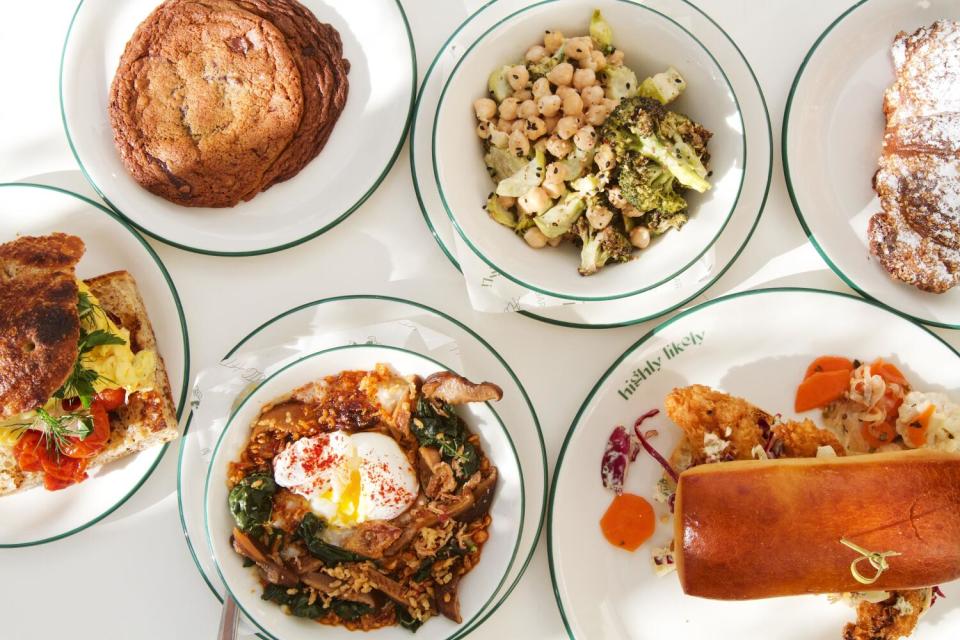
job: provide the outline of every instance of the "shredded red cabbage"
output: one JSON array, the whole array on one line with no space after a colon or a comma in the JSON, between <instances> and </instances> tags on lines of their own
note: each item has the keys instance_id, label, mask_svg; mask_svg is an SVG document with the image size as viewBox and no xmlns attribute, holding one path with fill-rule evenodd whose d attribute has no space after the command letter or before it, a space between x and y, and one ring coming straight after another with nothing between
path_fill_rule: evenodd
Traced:
<instances>
[{"instance_id":1,"label":"shredded red cabbage","mask_svg":"<svg viewBox=\"0 0 960 640\"><path fill-rule=\"evenodd\" d=\"M942 591L939 586L933 586L932 589L931 608L935 604L938 598L946 598L945 594Z\"/></svg>"},{"instance_id":2,"label":"shredded red cabbage","mask_svg":"<svg viewBox=\"0 0 960 640\"><path fill-rule=\"evenodd\" d=\"M659 463L675 482L679 482L679 475L673 468L669 462L652 446L644 435L640 427L645 420L658 414L659 409L652 409L638 418L635 423L634 428L635 433L641 444L648 454L652 457Z\"/></svg>"},{"instance_id":3,"label":"shredded red cabbage","mask_svg":"<svg viewBox=\"0 0 960 640\"><path fill-rule=\"evenodd\" d=\"M618 495L623 494L623 488L628 465L636 456L639 450L625 427L617 426L610 435L603 454L601 465L601 477L604 487L613 491Z\"/></svg>"}]
</instances>

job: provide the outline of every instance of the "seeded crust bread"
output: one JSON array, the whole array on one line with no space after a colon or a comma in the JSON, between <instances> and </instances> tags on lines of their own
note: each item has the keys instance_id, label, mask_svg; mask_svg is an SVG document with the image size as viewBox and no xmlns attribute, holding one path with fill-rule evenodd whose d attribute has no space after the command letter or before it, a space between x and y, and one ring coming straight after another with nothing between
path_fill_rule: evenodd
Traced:
<instances>
[{"instance_id":1,"label":"seeded crust bread","mask_svg":"<svg viewBox=\"0 0 960 640\"><path fill-rule=\"evenodd\" d=\"M132 350L136 352L145 349L153 349L157 354L156 380L153 391L133 393L125 406L110 414L111 435L107 448L91 461L90 468L99 467L140 451L169 442L178 436L178 426L175 407L166 370L156 344L155 336L143 302L138 291L134 278L126 271L115 271L85 281L113 321L130 331ZM0 496L42 484L42 473L22 473L9 449L0 448ZM72 355L76 358L76 345Z\"/></svg>"},{"instance_id":2,"label":"seeded crust bread","mask_svg":"<svg viewBox=\"0 0 960 640\"><path fill-rule=\"evenodd\" d=\"M259 192L266 172L292 140L301 123L303 100L300 73L282 32L266 19L243 9L230 0L167 0L139 25L125 49L111 87L108 109L117 149L128 172L144 189L184 206L230 207Z\"/></svg>"},{"instance_id":3,"label":"seeded crust bread","mask_svg":"<svg viewBox=\"0 0 960 640\"><path fill-rule=\"evenodd\" d=\"M75 278L75 266L84 253L84 243L79 237L59 233L43 237L24 236L0 245L0 372L0 418L10 417L31 409L44 402L61 386L71 370L76 359L79 324L77 309L78 290Z\"/></svg>"},{"instance_id":4,"label":"seeded crust bread","mask_svg":"<svg viewBox=\"0 0 960 640\"><path fill-rule=\"evenodd\" d=\"M960 283L960 90L960 21L940 20L911 34L899 33L891 49L897 80L884 94L884 110L887 122L882 155L872 185L880 198L883 211L874 215L867 226L870 250L892 277L925 291L943 293Z\"/></svg>"}]
</instances>

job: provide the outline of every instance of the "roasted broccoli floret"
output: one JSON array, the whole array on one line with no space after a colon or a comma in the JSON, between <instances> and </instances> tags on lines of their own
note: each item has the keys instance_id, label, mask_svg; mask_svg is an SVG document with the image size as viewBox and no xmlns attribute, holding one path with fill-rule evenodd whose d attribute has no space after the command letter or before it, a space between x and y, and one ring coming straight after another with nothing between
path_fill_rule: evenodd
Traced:
<instances>
[{"instance_id":1,"label":"roasted broccoli floret","mask_svg":"<svg viewBox=\"0 0 960 640\"><path fill-rule=\"evenodd\" d=\"M632 97L636 95L640 84L635 72L625 65L621 64L619 65L606 67L602 73L605 79L605 97L609 99L618 100Z\"/></svg>"},{"instance_id":2,"label":"roasted broccoli floret","mask_svg":"<svg viewBox=\"0 0 960 640\"><path fill-rule=\"evenodd\" d=\"M637 154L631 154L629 162L622 162L619 167L618 184L624 198L641 212L657 210L670 214L681 212L687 208L687 204L683 197L675 191L676 178L660 165Z\"/></svg>"},{"instance_id":3,"label":"roasted broccoli floret","mask_svg":"<svg viewBox=\"0 0 960 640\"><path fill-rule=\"evenodd\" d=\"M666 111L658 101L642 97L633 97L622 100L601 128L600 141L611 145L619 161L634 152L659 164L668 171L684 186L702 193L709 189L710 185L706 178L707 172L700 157L694 147L683 139L683 129L692 130L696 125L701 136L707 131L681 115ZM705 138L701 147L705 151Z\"/></svg>"},{"instance_id":4,"label":"roasted broccoli floret","mask_svg":"<svg viewBox=\"0 0 960 640\"><path fill-rule=\"evenodd\" d=\"M643 217L643 222L648 228L652 236L658 236L672 229L680 229L687 222L688 218L686 210L670 213L657 210L650 212Z\"/></svg>"},{"instance_id":5,"label":"roasted broccoli floret","mask_svg":"<svg viewBox=\"0 0 960 640\"><path fill-rule=\"evenodd\" d=\"M666 71L645 79L640 85L637 94L641 96L658 100L662 104L667 104L677 98L685 90L686 85L685 81L679 73L671 67Z\"/></svg>"},{"instance_id":6,"label":"roasted broccoli floret","mask_svg":"<svg viewBox=\"0 0 960 640\"><path fill-rule=\"evenodd\" d=\"M592 228L585 217L581 217L576 222L573 229L577 234L581 244L581 261L578 270L582 276L592 275L609 262L626 262L632 259L633 248L627 236L621 231L611 224L599 231Z\"/></svg>"}]
</instances>

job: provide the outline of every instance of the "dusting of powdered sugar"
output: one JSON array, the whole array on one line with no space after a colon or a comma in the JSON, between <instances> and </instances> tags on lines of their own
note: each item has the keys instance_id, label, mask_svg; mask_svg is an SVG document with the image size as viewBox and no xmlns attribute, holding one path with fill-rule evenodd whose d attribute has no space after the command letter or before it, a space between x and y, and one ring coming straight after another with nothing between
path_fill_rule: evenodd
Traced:
<instances>
[{"instance_id":1,"label":"dusting of powdered sugar","mask_svg":"<svg viewBox=\"0 0 960 640\"><path fill-rule=\"evenodd\" d=\"M891 51L897 79L884 95L887 120L883 153L874 185L884 212L873 215L867 232L871 251L892 276L922 289L941 293L960 283L960 21L940 20L909 35L902 33L897 36Z\"/></svg>"}]
</instances>

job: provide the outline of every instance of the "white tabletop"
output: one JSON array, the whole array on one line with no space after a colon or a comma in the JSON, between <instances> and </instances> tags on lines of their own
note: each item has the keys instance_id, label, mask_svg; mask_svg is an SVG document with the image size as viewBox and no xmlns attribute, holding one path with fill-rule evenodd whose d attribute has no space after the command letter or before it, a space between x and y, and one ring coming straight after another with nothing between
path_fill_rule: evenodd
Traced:
<instances>
[{"instance_id":1,"label":"white tabletop","mask_svg":"<svg viewBox=\"0 0 960 640\"><path fill-rule=\"evenodd\" d=\"M318 238L283 252L250 258L217 258L185 252L150 239L177 284L188 320L193 372L218 360L238 339L263 321L302 302L340 294L377 293L407 296L452 314L483 335L506 358L526 386L541 420L551 468L573 414L597 378L625 348L665 318L626 328L596 331L559 328L517 315L481 315L470 308L461 277L435 243L420 215L411 179L407 144L377 192L342 224ZM12 640L66 638L79 639L214 638L221 609L192 562L181 531L176 498L176 445L136 495L102 522L72 537L37 547L0 550L0 637ZM737 42L758 76L770 110L775 145L773 181L766 209L753 239L728 273L694 303L740 289L779 285L815 287L850 292L807 242L788 199L780 159L780 131L787 92L801 60L815 38L852 0L769 1L743 0L698 0L698 4ZM57 92L60 52L75 5L73 0L4 3L0 45L5 90L0 101L0 180L47 183L95 197L78 170L63 133ZM565 634L554 598L547 565L545 537L541 537L534 559L511 598L471 636L479 638L565 638ZM479 0L405 0L422 76L442 42L461 20L484 3ZM383 252L377 260L365 260L344 279L345 265L354 265L358 239L366 251ZM935 330L955 347L960 347L960 332ZM593 354L570 369L570 353ZM537 349L544 344L565 344L564 349Z\"/></svg>"}]
</instances>

